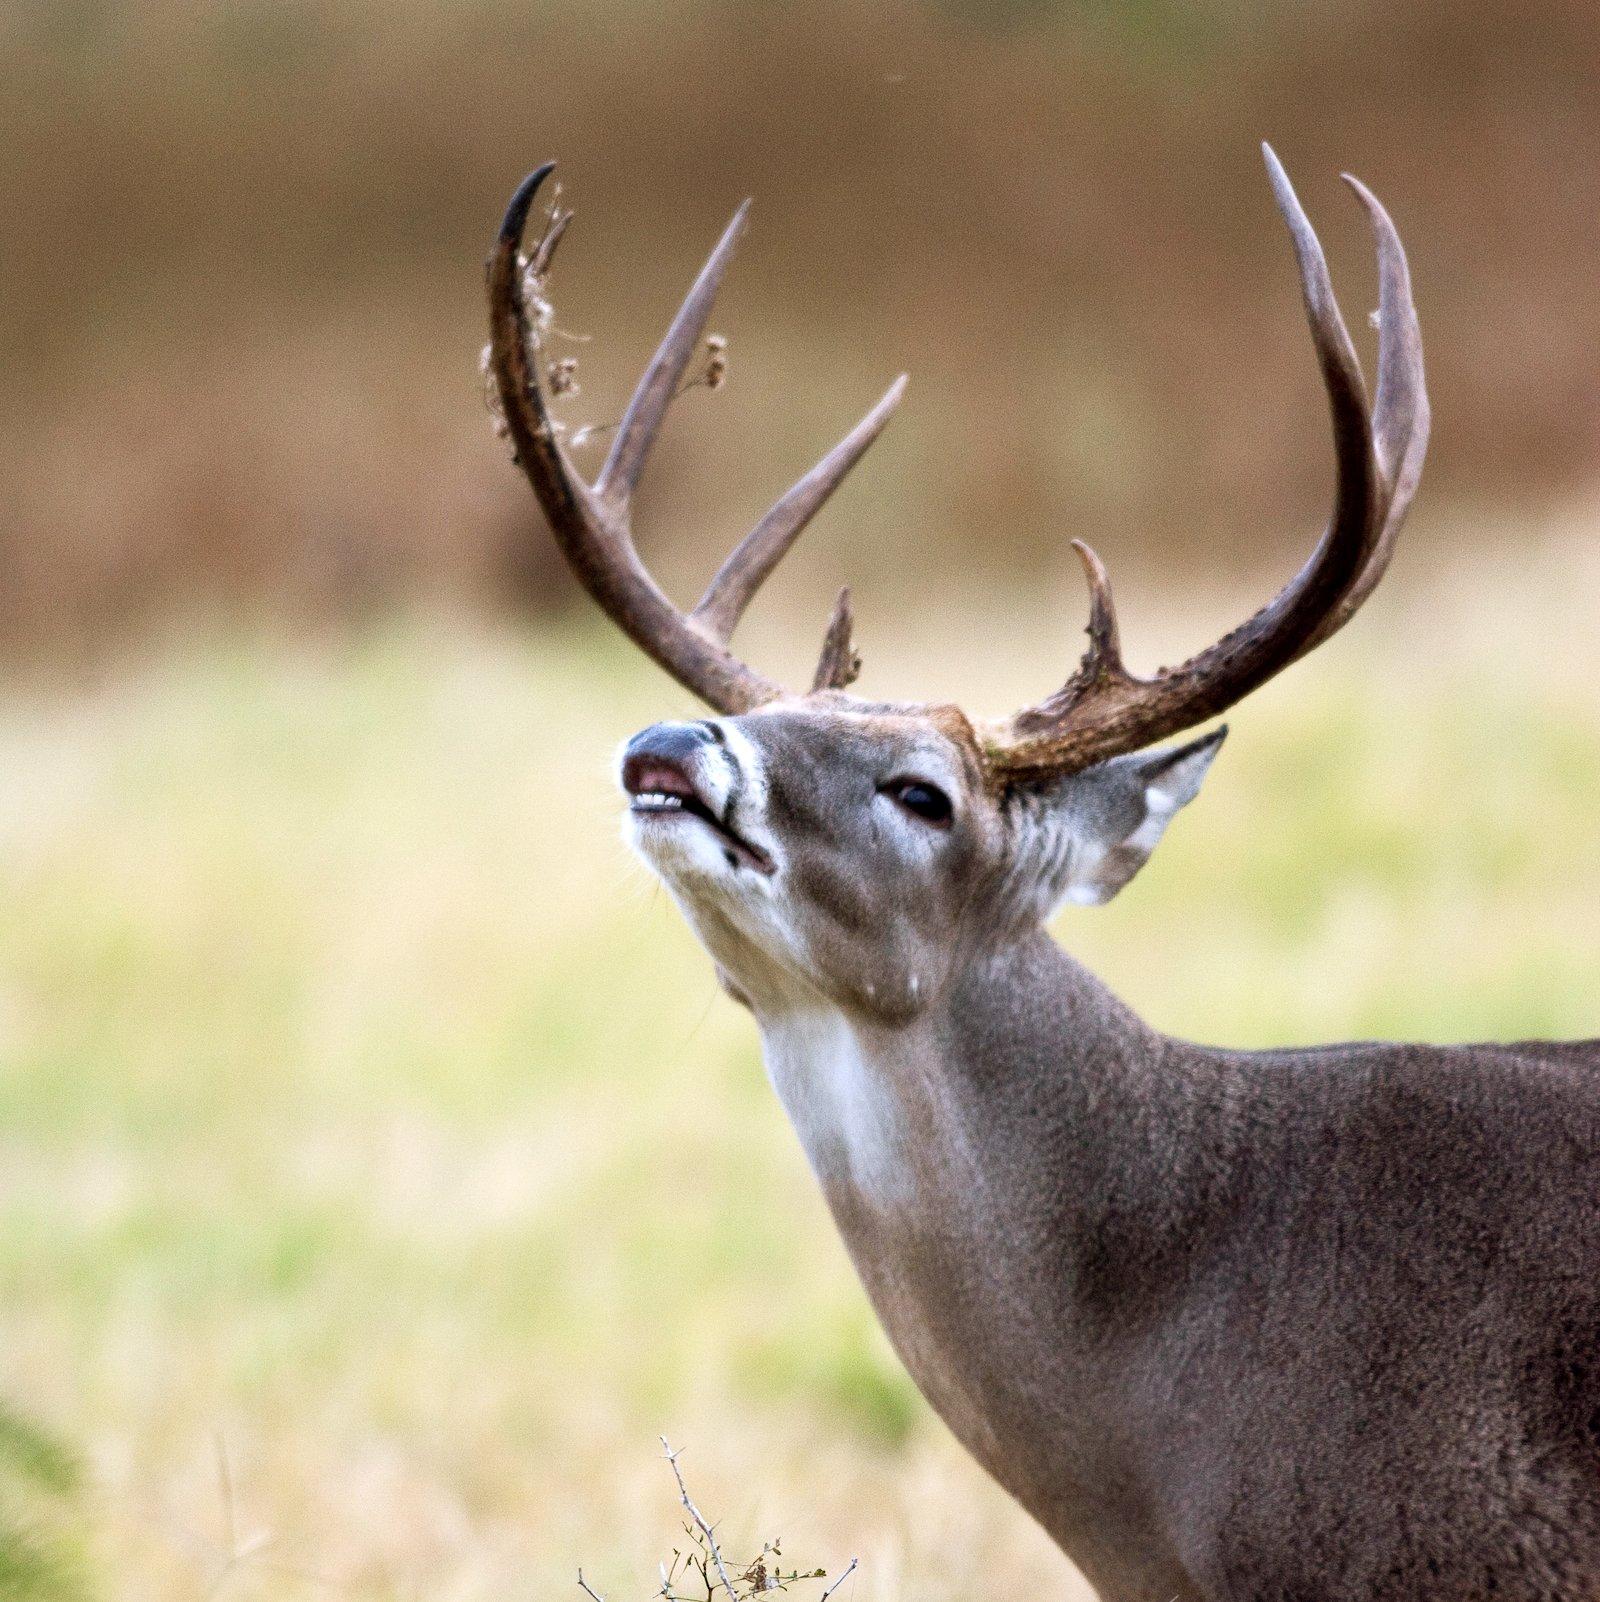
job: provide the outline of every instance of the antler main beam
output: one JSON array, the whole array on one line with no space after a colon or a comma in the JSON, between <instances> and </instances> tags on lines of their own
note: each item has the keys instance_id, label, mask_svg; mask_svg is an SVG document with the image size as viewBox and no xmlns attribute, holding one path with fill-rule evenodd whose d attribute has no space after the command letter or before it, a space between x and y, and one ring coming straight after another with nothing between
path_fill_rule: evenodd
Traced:
<instances>
[{"instance_id":1,"label":"antler main beam","mask_svg":"<svg viewBox=\"0 0 1600 1602\"><path fill-rule=\"evenodd\" d=\"M510 440L570 569L607 616L681 684L720 713L737 714L782 696L784 690L733 655L726 642L755 592L886 424L904 391L902 376L855 429L779 500L728 558L691 614L682 613L661 590L637 556L631 532L631 500L668 408L704 333L718 288L743 227L749 203L740 207L697 278L637 386L595 483L587 484L572 463L546 401L542 373L541 322L528 311L529 292L540 287L572 214L554 211L532 256L523 256L522 241L535 197L555 165L550 162L527 177L511 199L487 266L491 368ZM817 683L839 688L853 677L855 658L849 639L849 606L842 596L824 646Z\"/></svg>"},{"instance_id":2,"label":"antler main beam","mask_svg":"<svg viewBox=\"0 0 1600 1602\"><path fill-rule=\"evenodd\" d=\"M1073 542L1085 567L1091 594L1090 645L1078 670L1060 691L992 732L987 755L997 779L1071 773L1195 725L1225 710L1342 627L1370 594L1388 565L1396 535L1417 486L1430 428L1420 334L1403 247L1385 209L1362 184L1346 175L1374 230L1380 273L1378 392L1370 410L1361 368L1335 298L1320 244L1275 153L1262 146L1275 199L1290 232L1312 337L1330 408L1337 467L1333 514L1309 562L1271 602L1234 631L1181 665L1147 679L1133 676L1122 662L1115 610L1103 565L1088 545Z\"/></svg>"}]
</instances>

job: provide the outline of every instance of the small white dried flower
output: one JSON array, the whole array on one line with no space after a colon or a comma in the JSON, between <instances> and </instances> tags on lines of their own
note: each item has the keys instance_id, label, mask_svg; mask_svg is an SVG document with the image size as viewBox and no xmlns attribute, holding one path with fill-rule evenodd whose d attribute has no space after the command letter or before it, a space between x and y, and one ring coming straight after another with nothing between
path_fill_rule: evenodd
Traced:
<instances>
[{"instance_id":1,"label":"small white dried flower","mask_svg":"<svg viewBox=\"0 0 1600 1602\"><path fill-rule=\"evenodd\" d=\"M528 309L532 329L542 333L550 327L554 316L554 308L542 292L544 279L536 270L534 262L525 254L519 253L518 262L522 280L523 302Z\"/></svg>"},{"instance_id":2,"label":"small white dried flower","mask_svg":"<svg viewBox=\"0 0 1600 1602\"><path fill-rule=\"evenodd\" d=\"M726 380L728 368L728 342L726 337L719 334L712 334L706 338L707 360L704 381L708 388L714 390L720 388Z\"/></svg>"},{"instance_id":3,"label":"small white dried flower","mask_svg":"<svg viewBox=\"0 0 1600 1602\"><path fill-rule=\"evenodd\" d=\"M548 370L548 379L552 398L578 394L580 390L577 377L578 367L577 358L568 356L556 359L550 363Z\"/></svg>"}]
</instances>

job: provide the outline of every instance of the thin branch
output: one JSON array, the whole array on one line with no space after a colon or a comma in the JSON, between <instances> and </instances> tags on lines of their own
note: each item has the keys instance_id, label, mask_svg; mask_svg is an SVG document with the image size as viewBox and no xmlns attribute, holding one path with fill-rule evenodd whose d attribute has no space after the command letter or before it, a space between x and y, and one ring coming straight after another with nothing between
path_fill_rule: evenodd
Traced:
<instances>
[{"instance_id":1,"label":"thin branch","mask_svg":"<svg viewBox=\"0 0 1600 1602\"><path fill-rule=\"evenodd\" d=\"M672 1450L666 1438L662 1435L661 1441L666 1459L677 1483L682 1505L706 1541L722 1585L732 1602L740 1602L739 1596L727 1572L712 1526L708 1524L691 1499L678 1463L678 1454Z\"/></svg>"},{"instance_id":2,"label":"thin branch","mask_svg":"<svg viewBox=\"0 0 1600 1602\"><path fill-rule=\"evenodd\" d=\"M577 1582L580 1588L595 1602L604 1602L604 1598L591 1587L587 1582L580 1567L577 1574Z\"/></svg>"},{"instance_id":3,"label":"thin branch","mask_svg":"<svg viewBox=\"0 0 1600 1602\"><path fill-rule=\"evenodd\" d=\"M823 1592L817 1602L827 1602L851 1575L856 1571L859 1561L859 1557L852 1557L849 1564L833 1583Z\"/></svg>"}]
</instances>

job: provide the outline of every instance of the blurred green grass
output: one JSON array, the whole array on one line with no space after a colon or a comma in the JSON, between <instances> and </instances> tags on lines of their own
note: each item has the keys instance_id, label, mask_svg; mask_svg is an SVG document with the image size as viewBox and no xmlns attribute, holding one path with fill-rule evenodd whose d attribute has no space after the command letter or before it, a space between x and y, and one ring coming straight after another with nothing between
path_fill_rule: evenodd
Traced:
<instances>
[{"instance_id":1,"label":"blurred green grass","mask_svg":"<svg viewBox=\"0 0 1600 1602\"><path fill-rule=\"evenodd\" d=\"M12 1602L78 1602L85 1594L86 1572L73 1515L72 1501L79 1488L79 1465L71 1453L12 1407L0 1403L0 1595Z\"/></svg>"},{"instance_id":2,"label":"blurred green grass","mask_svg":"<svg viewBox=\"0 0 1600 1602\"><path fill-rule=\"evenodd\" d=\"M753 1029L721 995L672 907L621 848L609 764L616 743L682 698L610 638L579 628L521 635L413 619L339 642L191 639L96 687L14 687L0 702L0 1314L10 1391L88 1452L91 1536L116 1597L495 1596L564 1591L579 1561L608 1594L638 1590L676 1531L656 1433L681 1443L700 1500L756 1540L778 1533L801 1564L864 1557L857 1596L931 1599L1062 1587L1061 1564L933 1425L876 1332L760 1069ZM1600 928L1600 706L1582 670L1593 634L1584 555L1550 559L1511 598L1492 572L1397 627L1369 625L1245 707L1205 795L1118 904L1063 919L1060 936L1153 1021L1187 1035L1250 1044L1389 1034L1442 1038L1594 1033ZM929 609L911 640L868 620L869 673L1001 697L1065 656L1064 632L1014 622L1005 651L950 660L951 617ZM270 1539L229 1568L228 1521ZM224 1506L217 1442L234 1486Z\"/></svg>"}]
</instances>

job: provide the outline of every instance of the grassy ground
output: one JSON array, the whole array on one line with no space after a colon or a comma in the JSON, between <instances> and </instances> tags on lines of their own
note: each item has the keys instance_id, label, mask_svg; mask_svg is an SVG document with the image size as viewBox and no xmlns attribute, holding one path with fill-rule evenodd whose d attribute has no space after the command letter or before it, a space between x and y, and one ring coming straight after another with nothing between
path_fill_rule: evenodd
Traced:
<instances>
[{"instance_id":1,"label":"grassy ground","mask_svg":"<svg viewBox=\"0 0 1600 1602\"><path fill-rule=\"evenodd\" d=\"M752 1029L720 995L673 911L619 846L607 760L620 737L681 703L646 667L589 634L520 640L420 624L339 646L185 645L90 692L12 691L0 706L0 1334L5 1391L86 1451L91 1538L110 1593L127 1602L308 1597L474 1599L573 1595L576 1565L610 1597L644 1597L678 1527L657 1433L683 1446L690 1484L740 1547L777 1534L802 1566L863 1560L844 1597L904 1600L1070 1593L1065 1566L932 1423L875 1332L759 1068ZM1162 1026L1248 1044L1389 1032L1438 1038L1595 1032L1600 926L1600 706L1591 688L1595 563L1567 555L1512 579L1489 572L1336 648L1246 709L1202 800L1115 907L1065 919L1061 936ZM1015 700L1067 650L1034 618L968 636L1007 639L1006 657L940 660L923 619L921 653L878 647L897 679Z\"/></svg>"}]
</instances>

